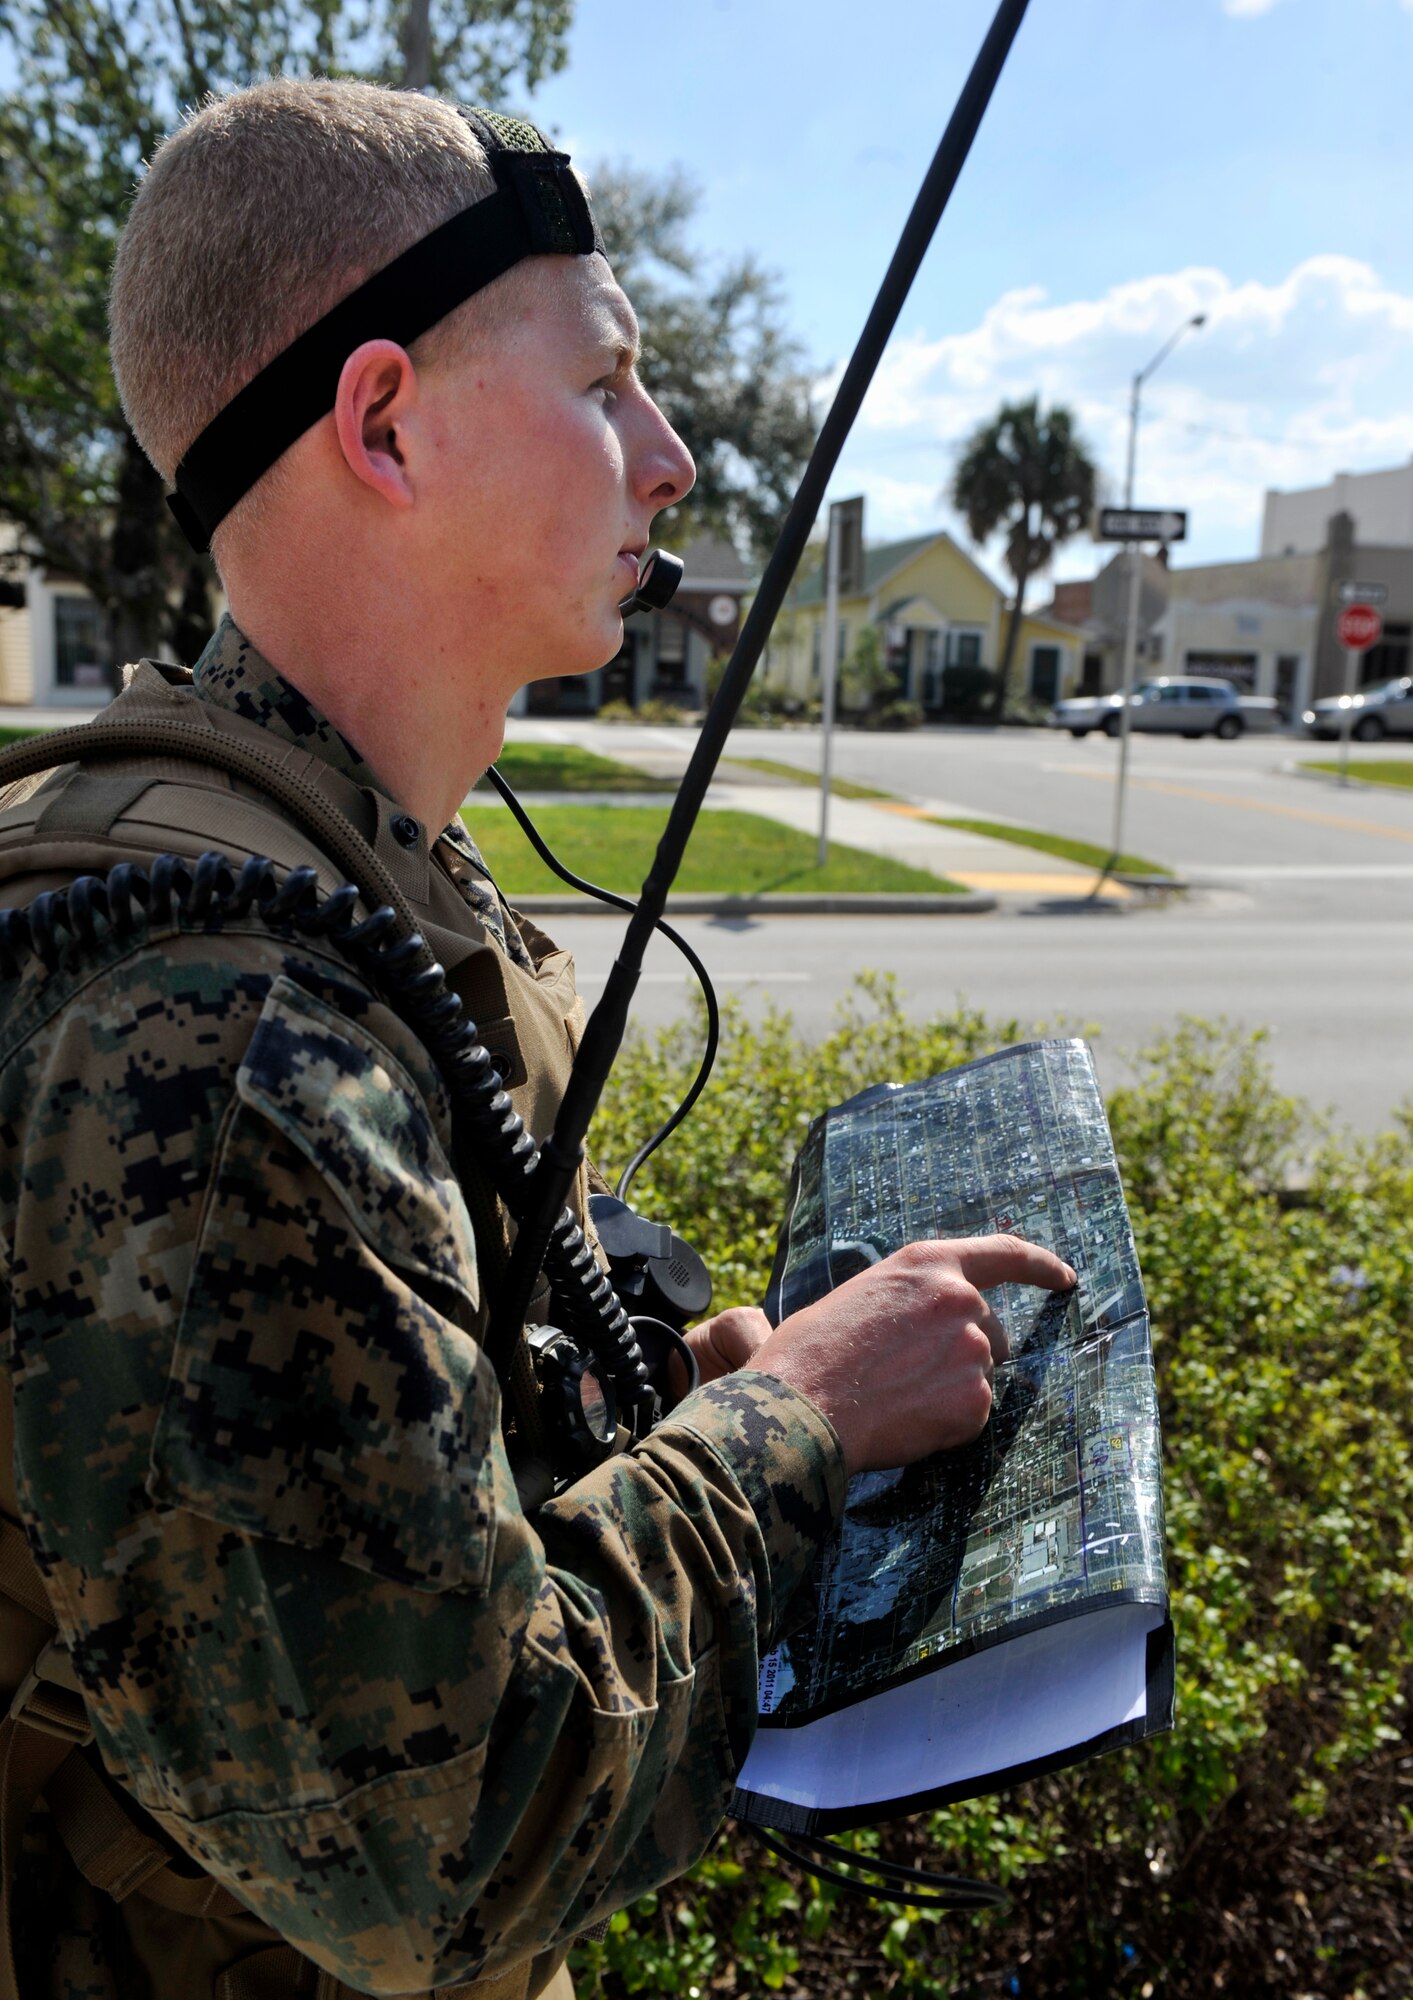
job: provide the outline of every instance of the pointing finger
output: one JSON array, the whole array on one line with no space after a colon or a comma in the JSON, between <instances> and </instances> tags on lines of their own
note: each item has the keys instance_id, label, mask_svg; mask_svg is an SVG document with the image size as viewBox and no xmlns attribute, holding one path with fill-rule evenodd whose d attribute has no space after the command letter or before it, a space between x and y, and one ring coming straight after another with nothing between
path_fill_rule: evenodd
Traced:
<instances>
[{"instance_id":1,"label":"pointing finger","mask_svg":"<svg viewBox=\"0 0 1413 2000\"><path fill-rule=\"evenodd\" d=\"M949 1246L957 1256L965 1278L982 1290L1006 1283L1030 1284L1058 1291L1071 1289L1077 1281L1074 1270L1053 1252L1011 1235L996 1235L955 1241Z\"/></svg>"}]
</instances>

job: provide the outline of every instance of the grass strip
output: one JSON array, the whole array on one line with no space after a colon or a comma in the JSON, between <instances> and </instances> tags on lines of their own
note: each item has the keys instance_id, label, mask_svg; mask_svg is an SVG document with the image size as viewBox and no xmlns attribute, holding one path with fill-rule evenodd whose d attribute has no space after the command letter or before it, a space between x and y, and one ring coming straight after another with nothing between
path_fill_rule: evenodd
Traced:
<instances>
[{"instance_id":1,"label":"grass strip","mask_svg":"<svg viewBox=\"0 0 1413 2000\"><path fill-rule=\"evenodd\" d=\"M959 817L941 817L928 815L929 823L1030 849L1098 870L1103 869L1109 860L1108 850L1086 842L1006 823ZM1172 876L1171 868L1132 854L1123 854L1114 864L1114 873L1137 875Z\"/></svg>"},{"instance_id":2,"label":"grass strip","mask_svg":"<svg viewBox=\"0 0 1413 2000\"><path fill-rule=\"evenodd\" d=\"M1348 775L1362 782L1399 788L1413 788L1413 757L1405 761L1358 761L1350 763ZM1302 762L1301 769L1339 776L1341 768L1339 763L1332 761Z\"/></svg>"},{"instance_id":3,"label":"grass strip","mask_svg":"<svg viewBox=\"0 0 1413 2000\"><path fill-rule=\"evenodd\" d=\"M920 869L832 842L826 867L817 866L815 838L762 817L737 811L709 810L699 819L674 887L678 892L703 894L820 893L966 893L962 885ZM636 894L646 876L666 820L666 810L652 807L550 805L534 815L540 833L566 866L602 886L623 894ZM509 897L561 891L563 886L535 855L503 805L463 807L462 817L500 886Z\"/></svg>"},{"instance_id":4,"label":"grass strip","mask_svg":"<svg viewBox=\"0 0 1413 2000\"><path fill-rule=\"evenodd\" d=\"M30 739L39 735L49 733L40 729L2 727L0 731L0 747L4 747L17 742Z\"/></svg>"},{"instance_id":5,"label":"grass strip","mask_svg":"<svg viewBox=\"0 0 1413 2000\"><path fill-rule=\"evenodd\" d=\"M722 759L722 765L734 765L797 784L819 789L819 778L816 773L788 763L770 759L730 757ZM831 775L831 793L843 798L861 800L889 800L895 796L890 792Z\"/></svg>"},{"instance_id":6,"label":"grass strip","mask_svg":"<svg viewBox=\"0 0 1413 2000\"><path fill-rule=\"evenodd\" d=\"M673 791L673 782L576 746L516 742L505 745L495 765L513 790L552 792L594 791L598 792ZM476 789L490 791L486 780L482 777Z\"/></svg>"}]
</instances>

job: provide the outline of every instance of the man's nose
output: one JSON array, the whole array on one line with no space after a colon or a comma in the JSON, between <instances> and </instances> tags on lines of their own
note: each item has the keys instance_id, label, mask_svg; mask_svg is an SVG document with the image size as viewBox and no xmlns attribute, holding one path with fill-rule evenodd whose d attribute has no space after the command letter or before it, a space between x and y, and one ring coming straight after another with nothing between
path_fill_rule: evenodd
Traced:
<instances>
[{"instance_id":1,"label":"man's nose","mask_svg":"<svg viewBox=\"0 0 1413 2000\"><path fill-rule=\"evenodd\" d=\"M646 398L651 416L651 431L639 462L637 485L640 496L658 509L673 505L685 498L695 483L696 469L690 452L656 404Z\"/></svg>"}]
</instances>

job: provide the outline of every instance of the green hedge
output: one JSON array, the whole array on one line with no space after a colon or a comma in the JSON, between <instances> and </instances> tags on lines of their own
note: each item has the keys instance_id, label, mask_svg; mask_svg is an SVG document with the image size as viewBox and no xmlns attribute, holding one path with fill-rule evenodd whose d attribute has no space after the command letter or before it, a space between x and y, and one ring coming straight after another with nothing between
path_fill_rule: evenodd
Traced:
<instances>
[{"instance_id":1,"label":"green hedge","mask_svg":"<svg viewBox=\"0 0 1413 2000\"><path fill-rule=\"evenodd\" d=\"M1178 1637L1178 1728L1170 1737L994 1798L851 1837L860 1847L1009 1883L1013 1901L1004 1913L938 1919L899 1905L861 1906L778 1865L747 1832L729 1826L694 1875L616 1917L606 1939L575 1954L579 1994L1019 1995L1199 2000L1218 1992L1404 2000L1413 1963L1413 1746L1407 1721L1413 1651L1413 1127L1405 1115L1377 1145L1351 1146L1320 1137L1299 1105L1274 1092L1256 1041L1186 1022L1144 1059L1137 1082L1109 1101L1152 1311L1164 1417L1170 1577ZM921 1025L906 1022L889 981L865 980L837 1034L808 1049L784 1016L752 1028L732 1010L715 1079L691 1121L642 1172L634 1200L680 1227L711 1258L721 1304L759 1297L770 1260L789 1161L812 1113L872 1081L926 1075L1023 1036L1019 1027L964 1012ZM611 1169L669 1111L696 1063L696 1031L682 1026L627 1051L594 1131L595 1153ZM1299 1199L1286 1192L1293 1165L1314 1161Z\"/></svg>"}]
</instances>

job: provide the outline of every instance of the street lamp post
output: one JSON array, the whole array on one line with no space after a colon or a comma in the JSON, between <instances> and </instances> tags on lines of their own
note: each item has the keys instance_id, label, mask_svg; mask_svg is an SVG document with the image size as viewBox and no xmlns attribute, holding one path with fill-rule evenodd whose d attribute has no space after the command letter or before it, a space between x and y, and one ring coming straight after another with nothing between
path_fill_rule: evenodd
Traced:
<instances>
[{"instance_id":1,"label":"street lamp post","mask_svg":"<svg viewBox=\"0 0 1413 2000\"><path fill-rule=\"evenodd\" d=\"M1132 707L1136 669L1138 623L1141 591L1141 545L1135 541L1129 543L1129 588L1123 662L1123 700L1120 712L1120 747L1110 859L1106 873L1116 868L1122 855ZM1147 365L1132 378L1124 507L1133 509L1136 453L1141 388L1187 332L1203 326L1207 315L1198 312L1182 324Z\"/></svg>"}]
</instances>

